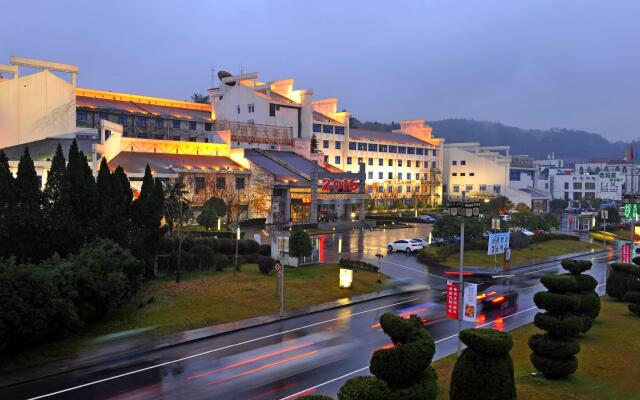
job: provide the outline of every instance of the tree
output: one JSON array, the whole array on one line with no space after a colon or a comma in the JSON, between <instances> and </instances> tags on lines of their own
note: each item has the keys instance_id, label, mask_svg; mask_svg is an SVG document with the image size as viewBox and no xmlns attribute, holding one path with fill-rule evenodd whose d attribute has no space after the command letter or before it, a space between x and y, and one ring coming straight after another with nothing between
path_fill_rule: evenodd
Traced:
<instances>
[{"instance_id":1,"label":"tree","mask_svg":"<svg viewBox=\"0 0 640 400\"><path fill-rule=\"evenodd\" d=\"M97 189L99 206L98 223L98 232L100 236L106 239L110 239L121 245L127 244L127 237L129 230L129 217L131 204L132 194L129 182L122 167L118 166L112 175L105 159L103 158L100 165L97 182Z\"/></svg>"},{"instance_id":2,"label":"tree","mask_svg":"<svg viewBox=\"0 0 640 400\"><path fill-rule=\"evenodd\" d=\"M164 212L165 218L169 227L169 234L176 238L178 245L177 253L176 283L180 283L180 277L182 254L182 247L185 240L190 236L190 232L185 228L192 222L192 212L189 201L186 197L187 192L184 187L184 182L180 179L175 179L168 184L165 191L166 195L164 203Z\"/></svg>"},{"instance_id":3,"label":"tree","mask_svg":"<svg viewBox=\"0 0 640 400\"><path fill-rule=\"evenodd\" d=\"M480 209L481 213L485 214L494 215L501 215L507 213L513 206L510 200L505 196L500 195L496 197L492 198L487 202L480 202Z\"/></svg>"},{"instance_id":4,"label":"tree","mask_svg":"<svg viewBox=\"0 0 640 400\"><path fill-rule=\"evenodd\" d=\"M43 231L41 203L42 198L40 188L40 181L37 175L33 161L30 156L28 148L25 148L24 152L19 162L17 177L15 181L15 195L16 201L14 210L10 216L11 238L15 254L19 260L38 260L45 256L43 253L43 242L47 240L46 235Z\"/></svg>"},{"instance_id":5,"label":"tree","mask_svg":"<svg viewBox=\"0 0 640 400\"><path fill-rule=\"evenodd\" d=\"M552 199L549 204L551 211L558 213L560 213L568 207L568 200L562 199Z\"/></svg>"},{"instance_id":6,"label":"tree","mask_svg":"<svg viewBox=\"0 0 640 400\"><path fill-rule=\"evenodd\" d=\"M514 207L517 212L531 212L531 209L526 204L522 203L519 203Z\"/></svg>"},{"instance_id":7,"label":"tree","mask_svg":"<svg viewBox=\"0 0 640 400\"><path fill-rule=\"evenodd\" d=\"M58 143L52 162L43 194L44 225L47 227L49 248L47 253L50 254L56 252L62 256L75 251L79 247L79 243L74 241L75 234L77 230L71 202L71 185L66 167L66 162L63 154L61 145Z\"/></svg>"},{"instance_id":8,"label":"tree","mask_svg":"<svg viewBox=\"0 0 640 400\"><path fill-rule=\"evenodd\" d=\"M195 92L191 97L191 101L196 103L209 104L210 104L210 99L208 95L202 94Z\"/></svg>"},{"instance_id":9,"label":"tree","mask_svg":"<svg viewBox=\"0 0 640 400\"><path fill-rule=\"evenodd\" d=\"M70 147L68 156L67 171L71 187L71 202L77 225L79 229L74 238L79 244L89 241L95 237L96 233L96 217L98 209L97 191L96 184L93 174L82 151L79 151L75 138Z\"/></svg>"},{"instance_id":10,"label":"tree","mask_svg":"<svg viewBox=\"0 0 640 400\"><path fill-rule=\"evenodd\" d=\"M460 235L460 226L461 224L460 217L447 216L437 219L433 226L433 236L449 240L456 238ZM485 229L484 223L479 218L465 218L465 241L471 242L480 239Z\"/></svg>"},{"instance_id":11,"label":"tree","mask_svg":"<svg viewBox=\"0 0 640 400\"><path fill-rule=\"evenodd\" d=\"M583 274L583 272L590 270L592 265L591 261L587 260L580 260L566 259L561 262L562 267L572 276L576 279L577 285L577 290L575 294L580 300L580 306L575 312L583 318L583 326L582 333L586 333L592 326L593 322L599 314L601 307L600 297L595 290L599 282L590 275Z\"/></svg>"},{"instance_id":12,"label":"tree","mask_svg":"<svg viewBox=\"0 0 640 400\"><path fill-rule=\"evenodd\" d=\"M290 236L289 241L289 253L291 257L301 258L310 256L312 251L312 247L311 240L309 236L304 230L300 229L295 229Z\"/></svg>"},{"instance_id":13,"label":"tree","mask_svg":"<svg viewBox=\"0 0 640 400\"><path fill-rule=\"evenodd\" d=\"M318 151L318 142L315 134L313 134L311 138L310 147L311 154L312 153L317 153Z\"/></svg>"},{"instance_id":14,"label":"tree","mask_svg":"<svg viewBox=\"0 0 640 400\"><path fill-rule=\"evenodd\" d=\"M15 180L9 168L9 162L4 152L0 149L0 225L6 229L0 229L0 258L9 256L13 249L11 237L12 230L10 224L12 221L11 216L15 207Z\"/></svg>"}]
</instances>

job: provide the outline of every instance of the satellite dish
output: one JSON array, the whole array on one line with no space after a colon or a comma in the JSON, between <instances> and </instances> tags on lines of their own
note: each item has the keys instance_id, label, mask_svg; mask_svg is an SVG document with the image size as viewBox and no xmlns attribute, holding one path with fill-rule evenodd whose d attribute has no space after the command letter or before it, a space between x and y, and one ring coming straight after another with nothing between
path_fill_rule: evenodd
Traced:
<instances>
[{"instance_id":1,"label":"satellite dish","mask_svg":"<svg viewBox=\"0 0 640 400\"><path fill-rule=\"evenodd\" d=\"M221 82L224 78L232 76L232 74L226 71L222 70L221 69L218 73L218 78L219 78ZM235 81L233 82L227 82L226 85L231 86L235 86L236 82Z\"/></svg>"}]
</instances>

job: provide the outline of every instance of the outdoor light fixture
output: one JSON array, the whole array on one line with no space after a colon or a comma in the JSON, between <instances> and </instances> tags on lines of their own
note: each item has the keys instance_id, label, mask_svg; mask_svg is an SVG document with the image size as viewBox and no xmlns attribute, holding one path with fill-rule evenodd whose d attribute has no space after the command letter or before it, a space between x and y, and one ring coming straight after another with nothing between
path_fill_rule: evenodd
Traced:
<instances>
[{"instance_id":1,"label":"outdoor light fixture","mask_svg":"<svg viewBox=\"0 0 640 400\"><path fill-rule=\"evenodd\" d=\"M237 240L240 240L240 226L238 226L237 229Z\"/></svg>"},{"instance_id":2,"label":"outdoor light fixture","mask_svg":"<svg viewBox=\"0 0 640 400\"><path fill-rule=\"evenodd\" d=\"M351 212L350 217L351 215L351 219L355 219L356 214L354 213L356 212Z\"/></svg>"},{"instance_id":3,"label":"outdoor light fixture","mask_svg":"<svg viewBox=\"0 0 640 400\"><path fill-rule=\"evenodd\" d=\"M217 222L217 230L220 231L221 229L221 219L222 218L218 217Z\"/></svg>"},{"instance_id":4,"label":"outdoor light fixture","mask_svg":"<svg viewBox=\"0 0 640 400\"><path fill-rule=\"evenodd\" d=\"M340 235L338 242L338 253L340 254L342 251L342 238Z\"/></svg>"},{"instance_id":5,"label":"outdoor light fixture","mask_svg":"<svg viewBox=\"0 0 640 400\"><path fill-rule=\"evenodd\" d=\"M351 288L353 277L353 270L350 269L340 268L339 279L339 287L342 288Z\"/></svg>"}]
</instances>

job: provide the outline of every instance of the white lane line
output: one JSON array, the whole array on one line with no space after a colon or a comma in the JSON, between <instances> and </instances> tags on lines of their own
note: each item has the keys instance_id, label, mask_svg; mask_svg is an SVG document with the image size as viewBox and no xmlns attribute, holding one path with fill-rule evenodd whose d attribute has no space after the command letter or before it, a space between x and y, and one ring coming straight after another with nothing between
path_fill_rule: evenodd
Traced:
<instances>
[{"instance_id":1,"label":"white lane line","mask_svg":"<svg viewBox=\"0 0 640 400\"><path fill-rule=\"evenodd\" d=\"M436 278L444 280L448 280L447 278L436 275L423 271L405 266L394 262L383 260L379 261L382 263L386 263L394 265L400 267L416 272L430 276Z\"/></svg>"},{"instance_id":2,"label":"white lane line","mask_svg":"<svg viewBox=\"0 0 640 400\"><path fill-rule=\"evenodd\" d=\"M535 271L531 271L524 274L527 275L538 273L542 271L553 269L556 269L562 267L559 265L557 265L552 267L536 270Z\"/></svg>"},{"instance_id":3,"label":"white lane line","mask_svg":"<svg viewBox=\"0 0 640 400\"><path fill-rule=\"evenodd\" d=\"M233 344L214 349L158 364L110 377L98 380L50 393L30 398L29 400L34 400L48 397L71 391L85 387L108 381L135 374L174 363L190 359L242 345L277 336L320 325L352 317L358 315L415 301L420 297L415 298L399 302L362 311L355 313L334 318L279 332Z\"/></svg>"}]
</instances>

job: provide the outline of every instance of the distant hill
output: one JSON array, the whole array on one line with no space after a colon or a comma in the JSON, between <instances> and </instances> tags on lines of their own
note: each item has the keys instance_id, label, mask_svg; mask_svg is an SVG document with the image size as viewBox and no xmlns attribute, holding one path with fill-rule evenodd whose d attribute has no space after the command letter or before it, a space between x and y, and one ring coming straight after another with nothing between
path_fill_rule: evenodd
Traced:
<instances>
[{"instance_id":1,"label":"distant hill","mask_svg":"<svg viewBox=\"0 0 640 400\"><path fill-rule=\"evenodd\" d=\"M448 143L465 142L479 142L483 145L510 145L512 154L526 154L538 159L545 158L554 151L556 157L569 161L587 160L594 158L623 158L626 142L611 142L598 134L578 130L562 129L539 130L535 129L523 129L504 125L500 123L480 121L469 119L446 119L437 121L429 121L428 124L433 128L434 136L445 138ZM365 121L364 123L352 117L351 126L374 130L386 130L399 129L399 124L395 122L387 123Z\"/></svg>"}]
</instances>

